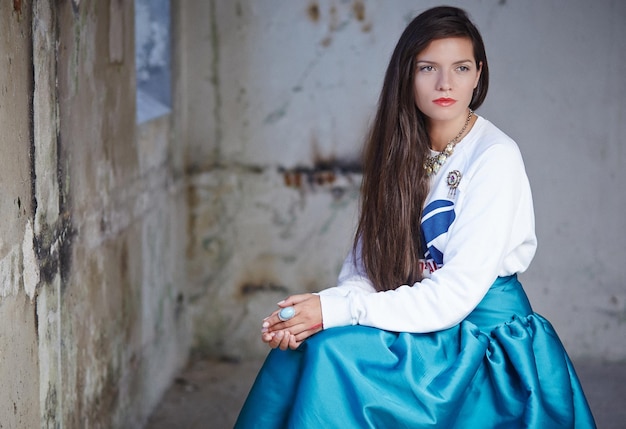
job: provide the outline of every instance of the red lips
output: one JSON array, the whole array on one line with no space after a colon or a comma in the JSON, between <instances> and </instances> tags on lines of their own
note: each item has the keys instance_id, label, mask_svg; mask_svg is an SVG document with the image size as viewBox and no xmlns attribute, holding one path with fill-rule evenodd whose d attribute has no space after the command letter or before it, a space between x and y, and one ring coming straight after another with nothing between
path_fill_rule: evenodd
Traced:
<instances>
[{"instance_id":1,"label":"red lips","mask_svg":"<svg viewBox=\"0 0 626 429\"><path fill-rule=\"evenodd\" d=\"M439 98L435 100L433 100L434 103L444 107L447 107L452 105L457 102L456 101L455 99L447 98Z\"/></svg>"}]
</instances>

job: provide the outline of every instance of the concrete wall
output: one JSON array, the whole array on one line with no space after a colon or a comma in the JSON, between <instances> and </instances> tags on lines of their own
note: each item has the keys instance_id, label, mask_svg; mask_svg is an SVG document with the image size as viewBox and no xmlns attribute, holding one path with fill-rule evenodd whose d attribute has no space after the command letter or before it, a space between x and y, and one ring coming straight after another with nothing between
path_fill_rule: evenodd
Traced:
<instances>
[{"instance_id":1,"label":"concrete wall","mask_svg":"<svg viewBox=\"0 0 626 429\"><path fill-rule=\"evenodd\" d=\"M191 342L185 260L187 229L187 195L182 156L184 148L177 137L174 117L167 116L137 127L135 120L135 84L132 1L89 1L41 2L2 2L0 9L0 56L4 65L0 68L0 122L2 140L0 209L3 217L0 247L0 379L5 387L0 395L0 421L3 428L47 427L64 428L120 428L141 427L175 374L186 361Z\"/></svg>"},{"instance_id":2,"label":"concrete wall","mask_svg":"<svg viewBox=\"0 0 626 429\"><path fill-rule=\"evenodd\" d=\"M440 1L338 1L187 1L182 17L188 30L184 50L189 66L183 76L187 91L185 122L188 135L191 190L190 221L193 232L189 256L198 312L195 319L199 347L209 353L239 357L266 353L258 338L259 322L285 294L333 286L340 262L351 242L357 205L358 157L365 128L373 113L389 56L403 28L416 14ZM626 5L616 0L553 2L535 0L522 2L492 1L450 1L467 9L484 34L492 72L491 91L480 113L518 140L534 190L539 248L534 264L522 278L536 310L553 321L572 356L618 360L626 358L626 280L621 265L626 258L626 248L619 239L626 231L626 193L621 190L620 172L626 162L622 141L626 88L622 77L626 64L622 44L625 34Z\"/></svg>"},{"instance_id":3,"label":"concrete wall","mask_svg":"<svg viewBox=\"0 0 626 429\"><path fill-rule=\"evenodd\" d=\"M345 88L339 84L343 77L326 73L318 64L324 61L325 48L319 45L323 24L309 21L304 4L241 2L196 2L189 2L183 14L188 31L184 48L190 65L183 77L187 88L186 130L188 134L191 195L190 202L190 227L194 232L189 245L189 274L195 293L197 348L205 353L236 359L266 353L266 348L259 340L260 320L287 294L299 291L315 291L333 284L345 254L350 246L359 184L357 135L362 132L366 117L359 118L357 127L337 116ZM299 37L287 36L295 28ZM331 91L330 87L339 87L340 94ZM358 29L357 36L370 37Z\"/></svg>"},{"instance_id":4,"label":"concrete wall","mask_svg":"<svg viewBox=\"0 0 626 429\"><path fill-rule=\"evenodd\" d=\"M614 360L626 360L626 275L622 267L626 252L622 237L626 236L626 196L620 180L621 172L626 165L626 152L622 137L624 133L626 84L622 76L626 70L626 53L622 42L626 36L626 3L613 0L581 2L507 2L504 7L490 9L481 20L493 61L493 87L483 112L516 139L521 147L534 193L539 247L534 262L524 279L532 302L538 312L545 314L554 324L573 356Z\"/></svg>"},{"instance_id":5,"label":"concrete wall","mask_svg":"<svg viewBox=\"0 0 626 429\"><path fill-rule=\"evenodd\" d=\"M104 427L136 427L145 419L170 381L173 373L185 362L190 338L186 321L186 280L184 254L186 239L186 199L182 169L170 155L183 149L176 141L168 116L137 128L135 121L133 2L107 1L66 2L57 8L58 35L59 155L61 209L68 243L60 273L60 333L64 346L61 352L62 417L66 426L77 427L86 423Z\"/></svg>"},{"instance_id":6,"label":"concrete wall","mask_svg":"<svg viewBox=\"0 0 626 429\"><path fill-rule=\"evenodd\" d=\"M0 391L0 421L3 428L37 427L39 422L39 374L36 320L36 306L33 301L35 277L32 264L35 259L33 243L33 200L31 160L32 145L31 100L27 95L33 91L32 78L33 71L31 57L32 44L30 35L31 15L29 8L14 7L10 2L0 2L0 131L0 212L2 221L0 225L0 379L4 387Z\"/></svg>"}]
</instances>

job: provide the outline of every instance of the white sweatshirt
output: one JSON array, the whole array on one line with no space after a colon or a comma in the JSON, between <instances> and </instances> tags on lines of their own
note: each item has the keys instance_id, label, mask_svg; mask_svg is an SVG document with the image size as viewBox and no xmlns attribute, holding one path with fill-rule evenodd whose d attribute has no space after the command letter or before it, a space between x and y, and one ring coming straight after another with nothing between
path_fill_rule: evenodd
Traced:
<instances>
[{"instance_id":1,"label":"white sweatshirt","mask_svg":"<svg viewBox=\"0 0 626 429\"><path fill-rule=\"evenodd\" d=\"M403 285L392 291L376 292L364 271L359 250L348 255L339 275L337 286L319 292L321 303L324 329L341 326L359 324L397 332L421 333L442 330L460 323L479 303L498 276L506 276L525 271L533 258L537 245L534 227L534 216L531 192L520 151L515 142L487 120L479 116L472 129L456 146L455 150L437 174L433 176L422 219L422 228L428 250L423 261L428 277L412 285ZM448 174L455 169L463 175L453 196L447 181Z\"/></svg>"}]
</instances>

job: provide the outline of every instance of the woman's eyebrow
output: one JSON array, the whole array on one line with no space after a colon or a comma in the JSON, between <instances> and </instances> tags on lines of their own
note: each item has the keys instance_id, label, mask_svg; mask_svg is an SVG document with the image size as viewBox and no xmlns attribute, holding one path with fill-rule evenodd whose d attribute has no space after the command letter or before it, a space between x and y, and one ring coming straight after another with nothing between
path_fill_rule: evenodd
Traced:
<instances>
[{"instance_id":1,"label":"woman's eyebrow","mask_svg":"<svg viewBox=\"0 0 626 429\"><path fill-rule=\"evenodd\" d=\"M474 60L470 59L463 59L465 60L460 60L453 63L453 65L465 63L474 63ZM417 63L439 64L435 61L432 61L424 59L419 59L418 58Z\"/></svg>"}]
</instances>

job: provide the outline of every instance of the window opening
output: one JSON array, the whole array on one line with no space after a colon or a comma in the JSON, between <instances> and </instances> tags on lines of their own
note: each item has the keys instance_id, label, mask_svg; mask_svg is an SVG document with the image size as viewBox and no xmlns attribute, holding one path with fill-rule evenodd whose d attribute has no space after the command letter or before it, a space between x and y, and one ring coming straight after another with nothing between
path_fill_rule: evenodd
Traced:
<instances>
[{"instance_id":1,"label":"window opening","mask_svg":"<svg viewBox=\"0 0 626 429\"><path fill-rule=\"evenodd\" d=\"M171 47L170 28L170 0L135 0L135 56L137 91L136 95L137 109L137 122L142 123L167 114L171 112L171 58L170 51Z\"/></svg>"}]
</instances>

